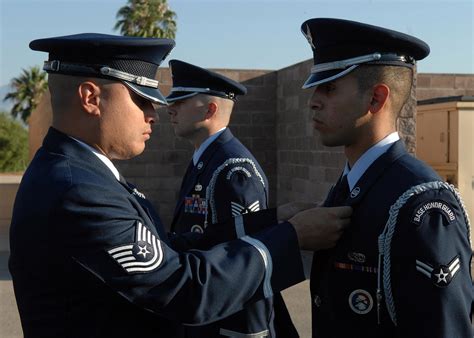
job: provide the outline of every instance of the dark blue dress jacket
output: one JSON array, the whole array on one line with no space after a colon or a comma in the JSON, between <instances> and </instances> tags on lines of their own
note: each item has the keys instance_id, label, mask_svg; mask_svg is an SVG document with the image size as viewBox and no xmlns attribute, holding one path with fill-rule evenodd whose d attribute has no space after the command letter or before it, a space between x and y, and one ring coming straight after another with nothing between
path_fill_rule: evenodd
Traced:
<instances>
[{"instance_id":1,"label":"dark blue dress jacket","mask_svg":"<svg viewBox=\"0 0 474 338\"><path fill-rule=\"evenodd\" d=\"M205 233L210 229L209 225L230 220L234 217L268 208L268 181L266 176L258 162L250 151L227 129L214 140L203 153L195 166L192 160L183 180L172 224L172 231L185 235L190 232ZM265 299L248 305L241 311L229 317L206 326L186 328L186 336L207 338L214 337L282 337L289 338L298 336L280 293L275 293L274 297ZM241 232L238 236L246 236L245 232Z\"/></svg>"},{"instance_id":2,"label":"dark blue dress jacket","mask_svg":"<svg viewBox=\"0 0 474 338\"><path fill-rule=\"evenodd\" d=\"M424 337L438 338L472 338L471 317L472 288L470 271L471 251L468 226L460 204L454 193L445 187L421 191L399 201L405 202L394 206L390 217L391 206L408 190L414 186L441 179L432 169L407 153L401 141L398 141L369 167L343 203L354 208L350 226L334 249L315 252L311 276L312 322L313 337L396 338ZM379 241L379 236L384 230L386 223L392 223L394 230L384 238L391 235L391 241ZM335 205L337 186L328 195L326 206ZM379 262L379 247L384 254Z\"/></svg>"},{"instance_id":3,"label":"dark blue dress jacket","mask_svg":"<svg viewBox=\"0 0 474 338\"><path fill-rule=\"evenodd\" d=\"M183 335L181 323L192 325L202 325L225 318L243 309L248 303L267 297L302 280L303 276L301 260L295 231L288 223L266 228L255 235L217 245L206 251L192 250L176 251L174 241L169 239L159 219L148 202L138 190L118 181L109 169L92 153L67 136L51 128L39 150L24 175L15 201L10 234L11 255L9 265L23 329L25 337L179 337ZM212 240L235 237L235 233L222 235L214 234L202 245L212 247ZM256 224L265 224L265 219L272 222L276 220L268 214Z\"/></svg>"}]
</instances>

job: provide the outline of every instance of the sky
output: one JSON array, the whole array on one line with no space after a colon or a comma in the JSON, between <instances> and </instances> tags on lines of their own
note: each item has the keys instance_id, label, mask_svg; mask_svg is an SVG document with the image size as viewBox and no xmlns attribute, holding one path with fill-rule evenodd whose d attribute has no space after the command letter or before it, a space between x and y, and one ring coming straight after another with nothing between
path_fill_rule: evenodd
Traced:
<instances>
[{"instance_id":1,"label":"sky","mask_svg":"<svg viewBox=\"0 0 474 338\"><path fill-rule=\"evenodd\" d=\"M302 22L313 17L331 17L359 21L392 29L416 36L429 44L431 48L431 55L419 63L418 71L424 73L474 73L474 0L303 0L168 0L171 9L177 13L177 26L176 47L162 65L167 66L168 59L179 59L207 68L262 69L277 70L311 58L312 52L300 29ZM120 34L113 30L118 9L126 4L126 0L0 0L0 86L8 84L12 78L20 75L23 68L42 64L47 57L45 53L32 51L28 48L29 41L39 38L89 32Z\"/></svg>"}]
</instances>

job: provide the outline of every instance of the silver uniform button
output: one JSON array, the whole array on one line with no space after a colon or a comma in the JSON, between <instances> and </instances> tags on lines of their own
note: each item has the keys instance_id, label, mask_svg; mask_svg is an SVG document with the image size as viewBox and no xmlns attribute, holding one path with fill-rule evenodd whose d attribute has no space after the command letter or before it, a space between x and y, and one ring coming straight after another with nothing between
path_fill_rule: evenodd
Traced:
<instances>
[{"instance_id":1,"label":"silver uniform button","mask_svg":"<svg viewBox=\"0 0 474 338\"><path fill-rule=\"evenodd\" d=\"M197 164L197 169L200 170L203 166L203 162L202 161Z\"/></svg>"},{"instance_id":2,"label":"silver uniform button","mask_svg":"<svg viewBox=\"0 0 474 338\"><path fill-rule=\"evenodd\" d=\"M315 295L314 300L314 304L318 307L320 307L322 302L322 301L319 295Z\"/></svg>"}]
</instances>

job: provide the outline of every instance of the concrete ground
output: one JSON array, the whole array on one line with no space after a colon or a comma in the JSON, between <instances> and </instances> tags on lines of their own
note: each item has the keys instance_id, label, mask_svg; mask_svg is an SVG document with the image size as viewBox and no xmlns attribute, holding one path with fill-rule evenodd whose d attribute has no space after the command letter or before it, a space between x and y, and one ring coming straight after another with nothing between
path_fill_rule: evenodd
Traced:
<instances>
[{"instance_id":1,"label":"concrete ground","mask_svg":"<svg viewBox=\"0 0 474 338\"><path fill-rule=\"evenodd\" d=\"M7 252L0 252L0 337L5 338L16 338L23 337L18 313L13 291L12 281L7 268L8 254Z\"/></svg>"},{"instance_id":2,"label":"concrete ground","mask_svg":"<svg viewBox=\"0 0 474 338\"><path fill-rule=\"evenodd\" d=\"M20 321L14 296L13 288L11 278L7 268L8 256L8 252L0 252L0 338L23 338ZM309 281L307 280L284 291L283 296L288 307L292 318L302 338L307 338L311 337L310 310ZM302 256L306 259L306 254ZM304 265L308 266L308 262Z\"/></svg>"}]
</instances>

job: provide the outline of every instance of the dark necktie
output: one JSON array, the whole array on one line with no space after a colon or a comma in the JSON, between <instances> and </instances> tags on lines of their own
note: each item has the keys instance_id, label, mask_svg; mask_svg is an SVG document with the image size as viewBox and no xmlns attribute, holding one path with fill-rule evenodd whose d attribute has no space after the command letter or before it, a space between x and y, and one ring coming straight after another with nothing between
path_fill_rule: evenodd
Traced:
<instances>
[{"instance_id":1,"label":"dark necktie","mask_svg":"<svg viewBox=\"0 0 474 338\"><path fill-rule=\"evenodd\" d=\"M338 182L334 188L333 206L340 206L345 205L345 201L347 200L349 193L349 186L348 182L347 175L344 175L342 179Z\"/></svg>"},{"instance_id":2,"label":"dark necktie","mask_svg":"<svg viewBox=\"0 0 474 338\"><path fill-rule=\"evenodd\" d=\"M123 174L119 173L119 181L128 187L128 184L125 179L122 175Z\"/></svg>"},{"instance_id":3,"label":"dark necktie","mask_svg":"<svg viewBox=\"0 0 474 338\"><path fill-rule=\"evenodd\" d=\"M190 179L192 177L192 173L195 167L192 158L188 166L185 174L184 174L180 190L180 199L183 198L185 193L188 188Z\"/></svg>"}]
</instances>

